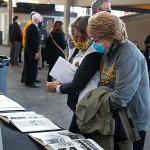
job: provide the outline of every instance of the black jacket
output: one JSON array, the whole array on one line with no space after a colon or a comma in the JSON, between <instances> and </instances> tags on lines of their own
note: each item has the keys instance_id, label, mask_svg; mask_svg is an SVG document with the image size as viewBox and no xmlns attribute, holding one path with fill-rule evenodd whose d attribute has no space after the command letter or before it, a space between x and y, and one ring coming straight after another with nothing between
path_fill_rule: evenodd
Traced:
<instances>
[{"instance_id":1,"label":"black jacket","mask_svg":"<svg viewBox=\"0 0 150 150\"><path fill-rule=\"evenodd\" d=\"M9 25L9 40L12 42L17 41L21 42L22 39L20 26L19 26L17 22L13 22L13 23Z\"/></svg>"},{"instance_id":2,"label":"black jacket","mask_svg":"<svg viewBox=\"0 0 150 150\"><path fill-rule=\"evenodd\" d=\"M83 60L82 62L76 71L73 81L70 83L61 85L60 88L60 92L64 94L68 94L68 101L67 103L70 108L74 111L77 103L78 101L79 92L84 89L84 88L86 85L97 71L100 69L100 65L102 54L95 52L88 54Z\"/></svg>"},{"instance_id":3,"label":"black jacket","mask_svg":"<svg viewBox=\"0 0 150 150\"><path fill-rule=\"evenodd\" d=\"M39 48L39 33L38 29L36 25L32 23L27 29L26 32L26 50L27 50L31 51L29 52L33 54L38 52Z\"/></svg>"},{"instance_id":4,"label":"black jacket","mask_svg":"<svg viewBox=\"0 0 150 150\"><path fill-rule=\"evenodd\" d=\"M63 57L63 58L65 57L63 52L56 46L51 38L51 36L49 35L46 41L45 50L47 54L46 59L48 64L52 66L54 65L59 56ZM57 44L57 45L63 49L63 51L66 47L66 44L65 37L63 32L57 31L59 32L51 32L51 34L54 40Z\"/></svg>"}]
</instances>

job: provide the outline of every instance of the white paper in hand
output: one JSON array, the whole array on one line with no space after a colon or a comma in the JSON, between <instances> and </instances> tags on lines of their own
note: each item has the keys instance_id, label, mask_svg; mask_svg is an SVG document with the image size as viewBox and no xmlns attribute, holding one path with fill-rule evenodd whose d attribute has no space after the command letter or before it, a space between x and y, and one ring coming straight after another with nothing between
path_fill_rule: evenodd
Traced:
<instances>
[{"instance_id":1,"label":"white paper in hand","mask_svg":"<svg viewBox=\"0 0 150 150\"><path fill-rule=\"evenodd\" d=\"M67 83L72 82L72 81L74 77L74 75L76 71L77 67L72 64L63 58L61 57L59 57L56 62L51 71L49 74L51 76L57 80L63 83Z\"/></svg>"}]
</instances>

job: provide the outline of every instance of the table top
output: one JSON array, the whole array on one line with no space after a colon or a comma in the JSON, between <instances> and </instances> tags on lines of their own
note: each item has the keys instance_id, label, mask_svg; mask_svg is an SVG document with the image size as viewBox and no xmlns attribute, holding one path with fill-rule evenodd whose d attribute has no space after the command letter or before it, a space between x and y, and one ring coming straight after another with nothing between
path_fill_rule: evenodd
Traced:
<instances>
[{"instance_id":1,"label":"table top","mask_svg":"<svg viewBox=\"0 0 150 150\"><path fill-rule=\"evenodd\" d=\"M18 130L11 124L9 124L0 119L0 150L44 150L44 147L39 144L28 136L27 133L23 133Z\"/></svg>"}]
</instances>

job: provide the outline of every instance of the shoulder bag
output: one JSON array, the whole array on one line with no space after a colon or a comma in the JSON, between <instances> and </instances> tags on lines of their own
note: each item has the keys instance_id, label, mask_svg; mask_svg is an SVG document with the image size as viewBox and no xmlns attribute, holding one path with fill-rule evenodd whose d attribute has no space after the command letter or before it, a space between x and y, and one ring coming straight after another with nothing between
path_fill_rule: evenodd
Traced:
<instances>
[{"instance_id":1,"label":"shoulder bag","mask_svg":"<svg viewBox=\"0 0 150 150\"><path fill-rule=\"evenodd\" d=\"M56 43L51 34L50 32L50 36L53 42L56 46L57 47L63 52L63 53L65 57L65 53L63 49Z\"/></svg>"}]
</instances>

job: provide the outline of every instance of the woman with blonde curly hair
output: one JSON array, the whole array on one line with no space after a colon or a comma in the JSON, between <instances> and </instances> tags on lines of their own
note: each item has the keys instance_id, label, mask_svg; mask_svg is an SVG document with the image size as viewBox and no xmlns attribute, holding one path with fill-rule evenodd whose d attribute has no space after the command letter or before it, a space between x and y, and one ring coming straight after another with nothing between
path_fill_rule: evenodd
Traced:
<instances>
[{"instance_id":1,"label":"woman with blonde curly hair","mask_svg":"<svg viewBox=\"0 0 150 150\"><path fill-rule=\"evenodd\" d=\"M125 25L122 20L118 17L109 13L105 12L101 12L96 14L89 19L87 30L88 30L88 34L92 37L94 42L93 46L97 52L104 53L101 63L100 88L104 88L108 87L113 89L109 96L110 110L117 110L124 107L128 106L134 119L137 128L141 139L133 143L133 150L143 150L145 138L146 131L149 127L150 115L150 100L149 83L149 79L146 61L143 55L137 47L131 42L127 38L127 34L126 30Z\"/></svg>"}]
</instances>

